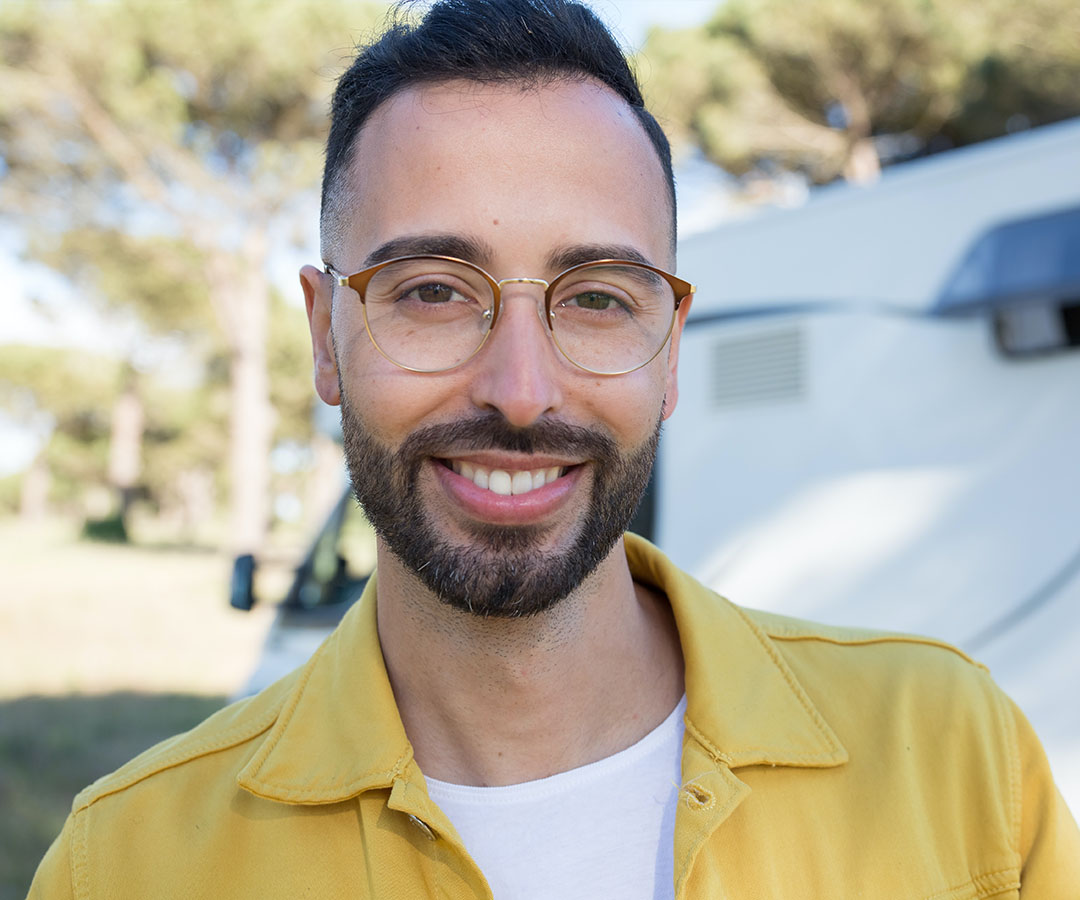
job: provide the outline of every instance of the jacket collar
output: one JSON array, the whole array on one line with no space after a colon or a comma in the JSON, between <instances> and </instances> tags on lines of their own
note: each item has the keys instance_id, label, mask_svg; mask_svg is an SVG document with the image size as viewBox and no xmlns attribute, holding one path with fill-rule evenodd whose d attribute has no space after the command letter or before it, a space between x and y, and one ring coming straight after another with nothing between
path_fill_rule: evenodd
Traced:
<instances>
[{"instance_id":1,"label":"jacket collar","mask_svg":"<svg viewBox=\"0 0 1080 900\"><path fill-rule=\"evenodd\" d=\"M362 595L307 664L291 677L296 680L262 746L238 776L240 785L256 795L287 802L307 804L338 802L370 789L391 787L412 766L412 749L399 716L379 644L376 616L376 576L372 575Z\"/></svg>"},{"instance_id":2,"label":"jacket collar","mask_svg":"<svg viewBox=\"0 0 1080 900\"><path fill-rule=\"evenodd\" d=\"M847 761L847 754L768 637L746 614L681 571L649 542L628 533L624 541L632 576L666 594L674 612L685 660L687 701L686 730L712 758L731 767L761 764L815 767L835 766ZM315 804L342 801L370 789L393 787L399 779L417 780L420 776L396 706L379 645L376 618L376 578L372 576L362 596L308 663L297 673L277 719L258 750L239 775L240 786L257 795L290 803Z\"/></svg>"},{"instance_id":3,"label":"jacket collar","mask_svg":"<svg viewBox=\"0 0 1080 900\"><path fill-rule=\"evenodd\" d=\"M687 700L686 729L716 759L733 768L760 764L811 767L832 767L848 761L847 752L806 693L768 635L741 609L713 592L675 566L663 553L643 539L629 533L625 539L628 561L635 580L652 585L667 596L674 613L684 657Z\"/></svg>"}]
</instances>

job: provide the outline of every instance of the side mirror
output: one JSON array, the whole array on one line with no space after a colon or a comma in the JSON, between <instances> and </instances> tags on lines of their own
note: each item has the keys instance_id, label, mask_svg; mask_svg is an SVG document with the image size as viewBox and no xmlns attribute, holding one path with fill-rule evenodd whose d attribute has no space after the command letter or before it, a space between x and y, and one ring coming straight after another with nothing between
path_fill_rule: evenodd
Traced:
<instances>
[{"instance_id":1,"label":"side mirror","mask_svg":"<svg viewBox=\"0 0 1080 900\"><path fill-rule=\"evenodd\" d=\"M235 558L231 581L229 602L231 606L237 609L248 611L253 607L256 601L254 594L254 579L256 567L256 562L253 554L244 554Z\"/></svg>"}]
</instances>

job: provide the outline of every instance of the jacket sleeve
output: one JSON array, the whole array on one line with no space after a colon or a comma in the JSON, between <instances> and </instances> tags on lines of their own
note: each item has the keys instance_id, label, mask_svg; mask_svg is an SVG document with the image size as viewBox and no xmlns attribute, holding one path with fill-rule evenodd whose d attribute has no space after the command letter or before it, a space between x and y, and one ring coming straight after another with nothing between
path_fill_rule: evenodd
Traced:
<instances>
[{"instance_id":1,"label":"jacket sleeve","mask_svg":"<svg viewBox=\"0 0 1080 900\"><path fill-rule=\"evenodd\" d=\"M27 900L72 900L74 896L72 871L71 836L73 817L69 816L62 831L52 844L39 865L29 890Z\"/></svg>"},{"instance_id":2,"label":"jacket sleeve","mask_svg":"<svg viewBox=\"0 0 1080 900\"><path fill-rule=\"evenodd\" d=\"M1020 710L1013 704L1019 762L1020 792L1019 849L1022 861L1021 880L1021 897L1032 900L1074 900L1080 885L1080 830L1054 783L1045 753L1029 722Z\"/></svg>"}]
</instances>

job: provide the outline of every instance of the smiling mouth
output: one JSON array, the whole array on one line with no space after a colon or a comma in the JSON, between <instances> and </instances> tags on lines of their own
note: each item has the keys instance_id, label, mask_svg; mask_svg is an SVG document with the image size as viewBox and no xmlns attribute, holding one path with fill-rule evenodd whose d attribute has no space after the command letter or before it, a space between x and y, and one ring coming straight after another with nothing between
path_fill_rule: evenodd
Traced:
<instances>
[{"instance_id":1,"label":"smiling mouth","mask_svg":"<svg viewBox=\"0 0 1080 900\"><path fill-rule=\"evenodd\" d=\"M478 487L503 496L518 495L525 494L543 487L559 478L568 471L568 467L557 466L530 470L511 470L496 468L489 468L465 461L452 459L442 459L441 463L459 475L470 480Z\"/></svg>"}]
</instances>

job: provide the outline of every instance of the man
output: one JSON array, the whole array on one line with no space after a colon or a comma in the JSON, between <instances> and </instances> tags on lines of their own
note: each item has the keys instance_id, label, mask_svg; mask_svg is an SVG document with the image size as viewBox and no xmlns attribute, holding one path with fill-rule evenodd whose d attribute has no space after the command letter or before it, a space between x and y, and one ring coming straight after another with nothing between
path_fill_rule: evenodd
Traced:
<instances>
[{"instance_id":1,"label":"man","mask_svg":"<svg viewBox=\"0 0 1080 900\"><path fill-rule=\"evenodd\" d=\"M612 38L586 9L560 0L446 0L415 27L399 25L362 53L336 89L327 155L322 220L324 267L302 270L319 395L341 409L346 452L356 492L378 535L378 577L332 637L303 669L84 790L30 891L39 897L523 897L1062 898L1080 895L1080 840L1029 726L978 665L934 641L820 627L736 608L677 570L654 547L623 533L649 476L661 422L675 410L679 340L694 289L674 274L674 195L668 147Z\"/></svg>"}]
</instances>

